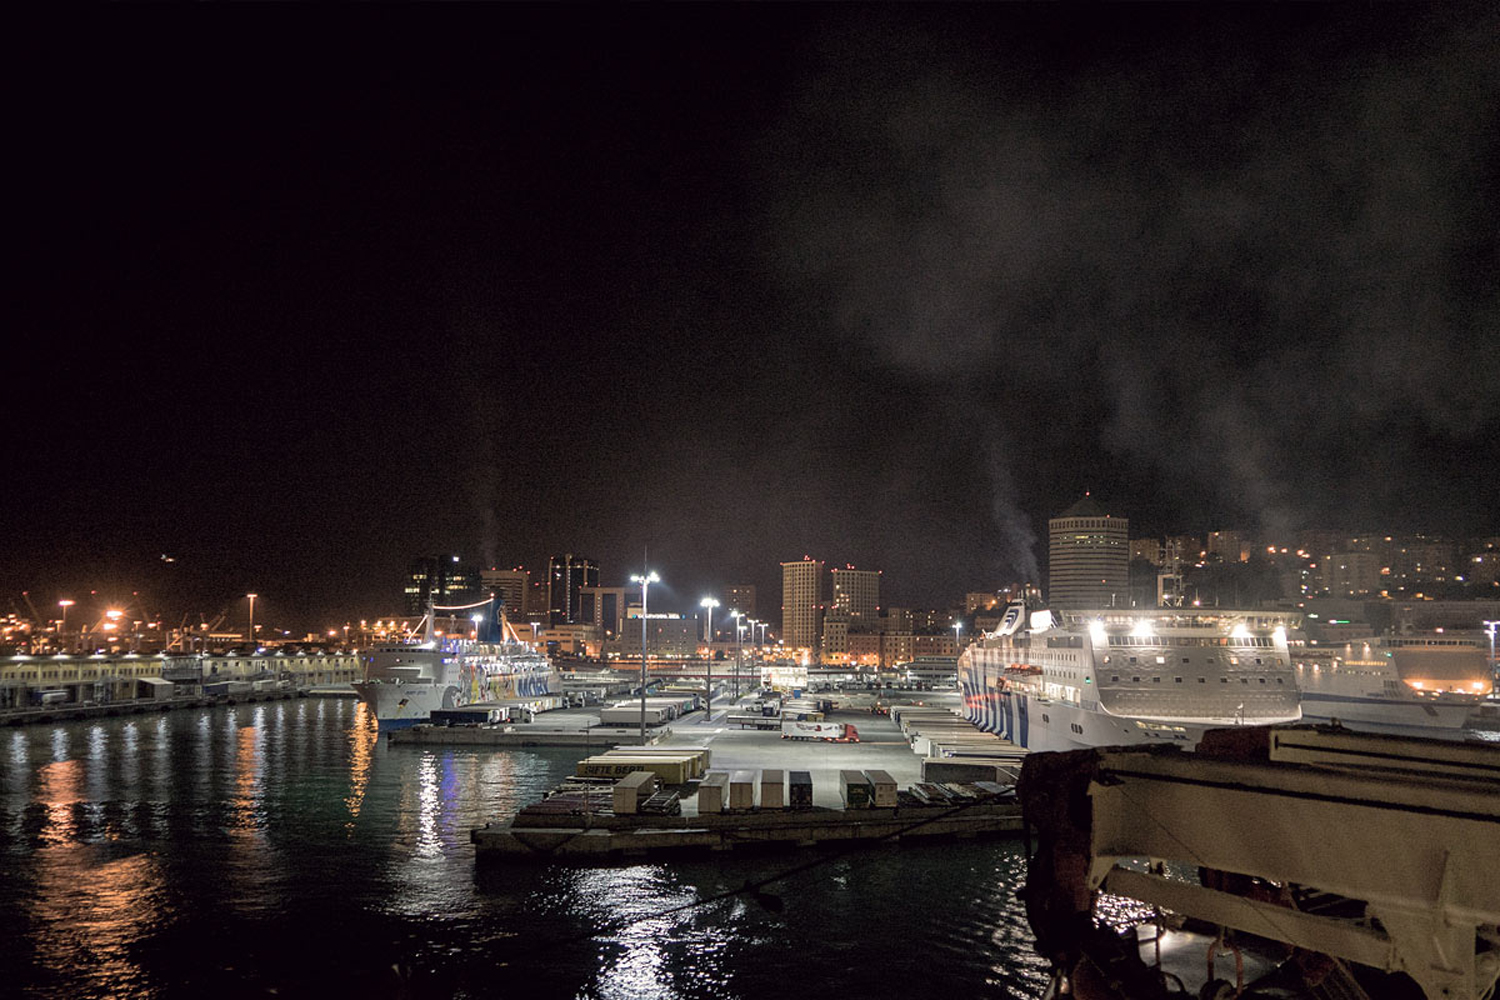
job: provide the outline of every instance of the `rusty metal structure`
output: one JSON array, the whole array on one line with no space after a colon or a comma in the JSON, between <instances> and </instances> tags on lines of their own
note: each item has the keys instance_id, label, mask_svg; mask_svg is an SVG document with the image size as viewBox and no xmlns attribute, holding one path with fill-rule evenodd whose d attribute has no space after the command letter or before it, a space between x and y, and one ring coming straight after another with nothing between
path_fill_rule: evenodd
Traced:
<instances>
[{"instance_id":1,"label":"rusty metal structure","mask_svg":"<svg viewBox=\"0 0 1500 1000\"><path fill-rule=\"evenodd\" d=\"M1028 756L1020 785L1031 855L1024 897L1038 949L1053 965L1052 994L1085 998L1267 998L1481 1000L1495 995L1500 960L1500 746L1357 734L1334 727L1293 726L1211 730L1193 753L1169 747L1084 750ZM1123 929L1105 918L1105 910L1132 915Z\"/></svg>"}]
</instances>

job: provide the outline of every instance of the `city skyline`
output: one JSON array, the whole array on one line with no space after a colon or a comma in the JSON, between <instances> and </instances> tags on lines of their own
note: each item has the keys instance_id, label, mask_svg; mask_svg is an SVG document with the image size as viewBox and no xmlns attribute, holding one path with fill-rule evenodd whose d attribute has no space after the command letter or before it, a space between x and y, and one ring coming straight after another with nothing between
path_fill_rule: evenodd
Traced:
<instances>
[{"instance_id":1,"label":"city skyline","mask_svg":"<svg viewBox=\"0 0 1500 1000\"><path fill-rule=\"evenodd\" d=\"M330 13L93 11L73 28L63 73L22 111L21 291L9 361L13 448L0 501L5 599L100 589L228 603L256 591L269 614L310 620L382 604L412 557L462 551L481 566L543 568L551 554L587 552L616 584L648 564L664 575L652 599L689 608L717 582L756 585L771 620L778 562L804 556L884 570L882 601L896 605L1042 578L1048 520L1090 489L1145 537L1232 528L1260 538L1319 526L1465 537L1495 535L1493 442L1500 439L1496 231L1500 14L1489 8L752 8L454 10L441 25L401 11L348 23Z\"/></svg>"}]
</instances>

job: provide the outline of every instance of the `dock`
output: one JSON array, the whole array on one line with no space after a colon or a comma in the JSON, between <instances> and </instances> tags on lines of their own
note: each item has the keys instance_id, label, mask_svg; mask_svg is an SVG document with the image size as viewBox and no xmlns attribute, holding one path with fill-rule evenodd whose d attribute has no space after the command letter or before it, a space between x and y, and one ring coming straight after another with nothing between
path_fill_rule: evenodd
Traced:
<instances>
[{"instance_id":1,"label":"dock","mask_svg":"<svg viewBox=\"0 0 1500 1000\"><path fill-rule=\"evenodd\" d=\"M442 726L420 725L390 731L388 741L394 745L427 745L486 747L566 747L601 748L623 744L640 745L639 731L593 728L552 728L525 723L490 726ZM663 727L646 731L645 745L655 745L672 733L671 729Z\"/></svg>"},{"instance_id":2,"label":"dock","mask_svg":"<svg viewBox=\"0 0 1500 1000\"><path fill-rule=\"evenodd\" d=\"M470 832L479 862L570 860L577 862L603 862L652 855L797 848L824 845L844 846L1020 835L1023 826L1020 806L1013 798L959 805L904 804L889 808L841 809L822 808L674 816L556 816L532 818L520 815L504 825L489 824Z\"/></svg>"}]
</instances>

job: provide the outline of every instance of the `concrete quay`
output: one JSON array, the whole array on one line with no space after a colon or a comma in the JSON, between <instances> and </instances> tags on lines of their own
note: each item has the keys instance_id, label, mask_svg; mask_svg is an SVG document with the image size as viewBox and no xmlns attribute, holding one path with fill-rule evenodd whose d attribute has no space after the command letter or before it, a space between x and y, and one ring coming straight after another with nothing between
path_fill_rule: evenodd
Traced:
<instances>
[{"instance_id":1,"label":"concrete quay","mask_svg":"<svg viewBox=\"0 0 1500 1000\"><path fill-rule=\"evenodd\" d=\"M1013 801L939 805L916 804L907 797L895 808L844 809L839 778L841 770L884 770L904 789L924 780L922 760L890 717L869 712L873 698L832 696L843 706L828 714L827 720L857 726L860 743L830 743L783 740L779 732L731 728L726 718L740 709L726 699L715 704L711 717L697 711L679 719L651 743L659 747L709 747L712 771L766 770L809 771L813 781L813 808L763 809L699 813L696 781L667 788L680 796L681 816L617 815L604 810L591 815L521 815L470 831L480 863L561 860L584 864L605 863L643 855L781 849L822 845L842 846L929 842L952 838L1019 835L1022 830L1020 806ZM914 693L894 700L956 706L957 697ZM596 728L589 746L635 745L637 732L608 744ZM572 715L574 725L587 722L589 710L569 710L544 716ZM451 742L458 728L433 731Z\"/></svg>"},{"instance_id":2,"label":"concrete quay","mask_svg":"<svg viewBox=\"0 0 1500 1000\"><path fill-rule=\"evenodd\" d=\"M32 724L45 724L156 713L185 708L200 708L294 699L303 695L298 691L277 689L229 696L180 696L156 699L137 699L112 703L80 705L64 704L34 708L0 710L0 725L17 726Z\"/></svg>"},{"instance_id":3,"label":"concrete quay","mask_svg":"<svg viewBox=\"0 0 1500 1000\"><path fill-rule=\"evenodd\" d=\"M597 726L591 728L557 727L531 723L488 726L455 726L449 727L421 725L390 731L387 741L394 745L428 745L482 747L576 747L599 750L621 745L642 745L638 730L605 729ZM647 729L645 745L657 745L671 733L671 728Z\"/></svg>"},{"instance_id":4,"label":"concrete quay","mask_svg":"<svg viewBox=\"0 0 1500 1000\"><path fill-rule=\"evenodd\" d=\"M615 816L581 817L577 827L538 827L513 822L499 827L492 825L470 831L480 861L569 859L599 861L667 853L701 852L903 842L1019 834L1022 828L1021 807L1014 801L957 806L899 806L894 808L785 810L668 817Z\"/></svg>"}]
</instances>

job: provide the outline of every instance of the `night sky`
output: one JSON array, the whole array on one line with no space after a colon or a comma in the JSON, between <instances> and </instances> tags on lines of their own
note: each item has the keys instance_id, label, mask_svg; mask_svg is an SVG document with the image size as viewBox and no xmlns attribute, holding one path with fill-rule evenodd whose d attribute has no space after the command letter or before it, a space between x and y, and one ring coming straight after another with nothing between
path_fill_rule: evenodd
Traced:
<instances>
[{"instance_id":1,"label":"night sky","mask_svg":"<svg viewBox=\"0 0 1500 1000\"><path fill-rule=\"evenodd\" d=\"M664 579L652 602L683 611L726 583L758 583L763 614L779 606L779 562L805 555L884 571L884 603L935 605L1039 573L1047 520L1088 490L1138 533L1334 528L1500 534L1495 458L1500 437L1500 15L1489 4L1439 7L626 7L98 9L31 29L11 102L12 320L7 341L0 612L65 596L129 594L157 616L220 609L255 589L267 619L309 626L392 612L410 558L445 550L538 570L552 551L592 555L615 585L648 559Z\"/></svg>"}]
</instances>

